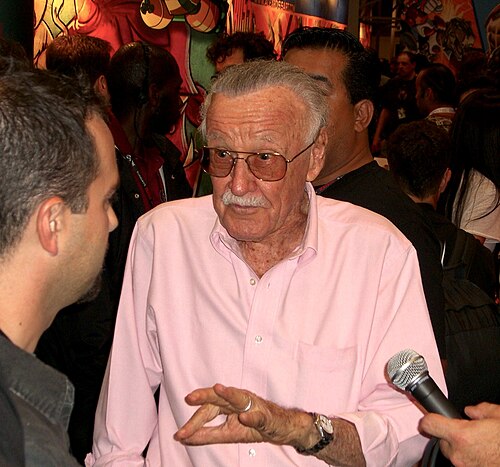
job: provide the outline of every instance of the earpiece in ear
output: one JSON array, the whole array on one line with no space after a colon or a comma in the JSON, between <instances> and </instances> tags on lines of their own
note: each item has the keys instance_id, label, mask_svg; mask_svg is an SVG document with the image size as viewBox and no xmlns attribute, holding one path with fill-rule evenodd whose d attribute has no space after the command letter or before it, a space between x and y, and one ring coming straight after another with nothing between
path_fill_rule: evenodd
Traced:
<instances>
[{"instance_id":1,"label":"earpiece in ear","mask_svg":"<svg viewBox=\"0 0 500 467\"><path fill-rule=\"evenodd\" d=\"M57 221L53 220L49 222L49 228L51 232L55 232L56 230L56 222Z\"/></svg>"}]
</instances>

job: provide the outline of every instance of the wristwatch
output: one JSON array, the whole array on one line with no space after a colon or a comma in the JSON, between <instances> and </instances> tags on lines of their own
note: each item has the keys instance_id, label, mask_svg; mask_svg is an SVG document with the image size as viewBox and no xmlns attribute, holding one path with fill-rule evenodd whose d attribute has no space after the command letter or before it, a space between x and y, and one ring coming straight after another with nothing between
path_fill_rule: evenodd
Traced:
<instances>
[{"instance_id":1,"label":"wristwatch","mask_svg":"<svg viewBox=\"0 0 500 467\"><path fill-rule=\"evenodd\" d=\"M324 448L334 439L333 432L333 426L331 420L326 416L321 414L313 413L309 413L313 418L314 424L319 433L321 437L317 444L308 449L300 448L295 448L298 453L305 455L310 455L314 454L318 452Z\"/></svg>"}]
</instances>

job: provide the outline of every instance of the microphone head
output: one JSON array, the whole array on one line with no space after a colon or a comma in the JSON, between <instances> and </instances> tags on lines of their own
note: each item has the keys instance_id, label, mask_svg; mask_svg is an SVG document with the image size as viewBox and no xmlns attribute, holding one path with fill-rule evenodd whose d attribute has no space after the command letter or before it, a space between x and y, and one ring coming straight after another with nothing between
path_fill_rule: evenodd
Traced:
<instances>
[{"instance_id":1,"label":"microphone head","mask_svg":"<svg viewBox=\"0 0 500 467\"><path fill-rule=\"evenodd\" d=\"M394 385L400 389L404 390L416 379L428 371L428 368L424 358L412 349L405 349L394 355L387 363L387 372L390 379Z\"/></svg>"}]
</instances>

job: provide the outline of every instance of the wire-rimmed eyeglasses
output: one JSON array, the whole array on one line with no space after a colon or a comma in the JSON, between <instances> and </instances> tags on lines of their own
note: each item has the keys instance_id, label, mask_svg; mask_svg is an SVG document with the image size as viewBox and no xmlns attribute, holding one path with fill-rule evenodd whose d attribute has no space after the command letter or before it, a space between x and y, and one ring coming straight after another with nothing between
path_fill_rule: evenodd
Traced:
<instances>
[{"instance_id":1,"label":"wire-rimmed eyeglasses","mask_svg":"<svg viewBox=\"0 0 500 467\"><path fill-rule=\"evenodd\" d=\"M218 148L209 147L203 146L202 151L201 166L204 171L211 176L222 178L229 175L238 160L244 160L252 174L258 179L262 181L278 181L284 178L288 165L314 145L315 140L289 160L279 153L275 152L256 152L234 151ZM247 157L239 157L239 155L247 155Z\"/></svg>"}]
</instances>

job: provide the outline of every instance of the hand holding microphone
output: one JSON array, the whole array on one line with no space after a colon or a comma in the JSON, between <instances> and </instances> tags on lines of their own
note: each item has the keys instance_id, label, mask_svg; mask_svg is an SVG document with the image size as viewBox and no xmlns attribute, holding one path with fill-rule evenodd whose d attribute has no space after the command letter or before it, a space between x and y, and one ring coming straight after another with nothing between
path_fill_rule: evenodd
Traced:
<instances>
[{"instance_id":1,"label":"hand holding microphone","mask_svg":"<svg viewBox=\"0 0 500 467\"><path fill-rule=\"evenodd\" d=\"M465 412L473 420L463 420L460 415L429 375L427 365L424 358L413 350L407 349L399 352L390 359L387 365L387 372L393 384L400 389L410 392L415 398L430 414L424 416L419 425L420 431L439 438L441 451L455 465L463 465L469 467L500 466L500 405L483 403L473 407L466 407ZM436 453L431 453L431 457Z\"/></svg>"}]
</instances>

